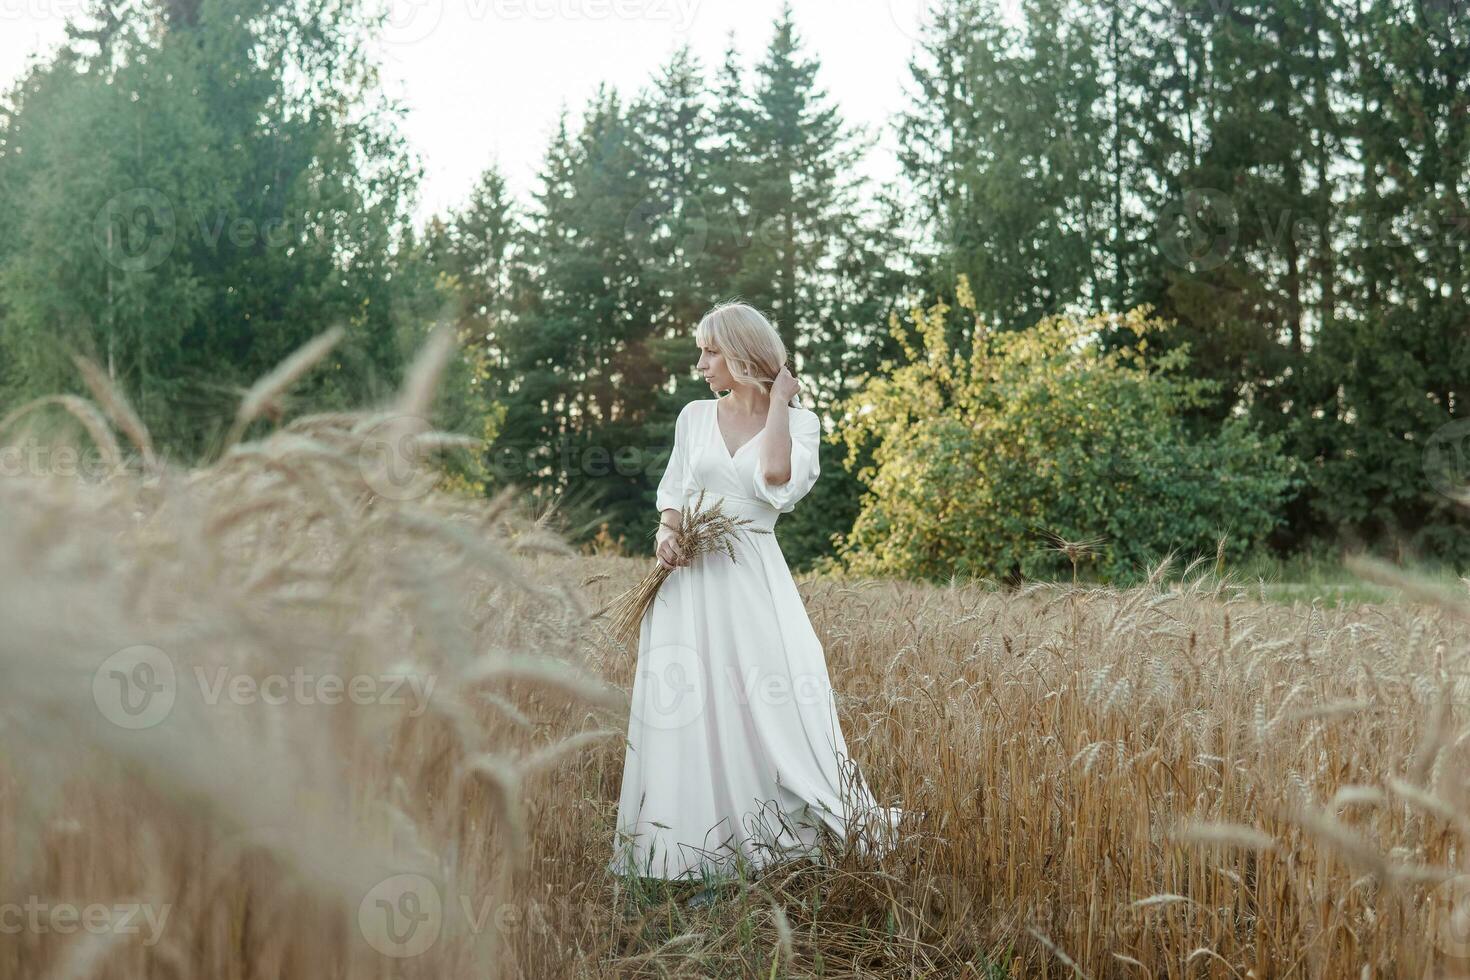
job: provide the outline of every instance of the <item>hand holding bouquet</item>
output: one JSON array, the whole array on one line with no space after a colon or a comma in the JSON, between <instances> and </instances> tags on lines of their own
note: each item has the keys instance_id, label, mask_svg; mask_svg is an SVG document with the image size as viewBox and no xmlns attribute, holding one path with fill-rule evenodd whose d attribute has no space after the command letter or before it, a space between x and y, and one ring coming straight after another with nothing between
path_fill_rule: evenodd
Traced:
<instances>
[{"instance_id":1,"label":"hand holding bouquet","mask_svg":"<svg viewBox=\"0 0 1470 980\"><path fill-rule=\"evenodd\" d=\"M723 550L736 562L735 541L736 533L743 529L753 533L771 534L769 529L744 527L752 522L750 518L733 518L722 511L723 500L705 510L704 505L705 491L701 490L692 507L687 504L682 508L680 527L673 528L660 522L660 528L656 531L658 556L657 563L637 586L623 593L595 615L612 612L614 618L612 632L616 640L625 647L636 652L642 620L664 582L677 568L690 564L695 557ZM671 552L675 563L671 565L665 556Z\"/></svg>"}]
</instances>

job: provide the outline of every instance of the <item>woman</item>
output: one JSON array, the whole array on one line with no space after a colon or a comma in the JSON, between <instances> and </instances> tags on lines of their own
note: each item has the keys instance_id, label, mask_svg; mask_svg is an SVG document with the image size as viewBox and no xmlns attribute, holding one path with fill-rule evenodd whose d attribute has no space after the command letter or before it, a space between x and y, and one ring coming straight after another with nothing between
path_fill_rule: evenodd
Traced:
<instances>
[{"instance_id":1,"label":"woman","mask_svg":"<svg viewBox=\"0 0 1470 980\"><path fill-rule=\"evenodd\" d=\"M728 302L710 311L697 326L698 368L717 397L690 401L677 416L673 454L655 495L663 526L657 531L656 556L672 572L642 622L611 871L663 879L718 877L793 856L813 856L821 826L839 837L866 826L886 838L897 825L899 809L878 807L862 778L843 779L848 755L822 649L774 534L749 533L748 528L773 529L780 514L790 513L817 481L820 423L815 413L799 405L783 342L768 320L748 304ZM707 508L722 499L724 514L753 520L734 540L735 559L721 552L685 559L674 544L682 507L703 489Z\"/></svg>"}]
</instances>

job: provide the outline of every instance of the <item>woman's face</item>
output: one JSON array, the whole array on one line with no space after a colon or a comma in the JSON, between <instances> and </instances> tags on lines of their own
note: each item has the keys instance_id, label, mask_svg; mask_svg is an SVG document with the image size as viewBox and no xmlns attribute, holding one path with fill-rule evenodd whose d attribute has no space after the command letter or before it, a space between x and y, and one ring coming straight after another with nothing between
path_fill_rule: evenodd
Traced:
<instances>
[{"instance_id":1,"label":"woman's face","mask_svg":"<svg viewBox=\"0 0 1470 980\"><path fill-rule=\"evenodd\" d=\"M697 367L701 374L715 393L734 388L734 380L726 366L724 357L711 338L701 349Z\"/></svg>"}]
</instances>

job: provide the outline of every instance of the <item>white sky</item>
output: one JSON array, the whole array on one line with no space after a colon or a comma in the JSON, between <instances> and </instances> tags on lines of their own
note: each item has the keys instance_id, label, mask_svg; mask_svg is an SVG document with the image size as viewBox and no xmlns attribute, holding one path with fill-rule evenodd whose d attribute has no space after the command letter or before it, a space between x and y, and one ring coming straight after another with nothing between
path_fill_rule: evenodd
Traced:
<instances>
[{"instance_id":1,"label":"white sky","mask_svg":"<svg viewBox=\"0 0 1470 980\"><path fill-rule=\"evenodd\" d=\"M426 168L417 218L462 204L481 172L493 161L498 162L518 200L526 204L561 105L568 106L574 122L601 80L631 97L686 40L710 77L719 69L730 30L747 67L762 57L782 0L391 0L393 12L381 46L384 85L410 107L402 128ZM839 106L848 124L864 124L881 139L865 164L867 173L880 181L897 173L890 119L903 106L918 25L931 0L793 0L795 19L805 52L821 61L818 83ZM81 8L81 0L0 0L0 85L8 88L33 53L50 49L62 38L65 20ZM1019 0L1004 0L1003 6L1012 17Z\"/></svg>"}]
</instances>

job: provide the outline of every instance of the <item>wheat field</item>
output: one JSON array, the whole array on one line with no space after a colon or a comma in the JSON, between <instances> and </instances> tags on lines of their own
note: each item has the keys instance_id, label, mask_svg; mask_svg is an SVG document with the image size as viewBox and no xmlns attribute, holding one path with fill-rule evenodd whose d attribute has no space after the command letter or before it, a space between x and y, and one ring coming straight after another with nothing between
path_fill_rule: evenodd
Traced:
<instances>
[{"instance_id":1,"label":"wheat field","mask_svg":"<svg viewBox=\"0 0 1470 980\"><path fill-rule=\"evenodd\" d=\"M67 398L0 420L0 444L18 436L26 413L69 412L114 469L104 480L22 476L0 480L0 732L0 977L17 978L1108 977L1411 977L1468 975L1470 940L1464 844L1470 829L1466 663L1470 602L1368 561L1358 571L1406 590L1403 602L1330 608L1273 604L1214 565L1161 560L1147 585L1126 591L1042 584L1007 592L988 582L910 583L803 576L799 586L826 652L850 748L878 796L912 810L901 846L878 861L831 841L821 861L778 865L696 911L681 902L693 890L607 875L634 662L595 613L646 574L650 560L580 554L510 493L475 502L387 478L377 455L386 438L426 454L456 440L408 424L427 415L450 344L436 335L390 407L300 418L246 439L279 396L332 346L329 335L262 380L244 399L228 448L214 462L184 471L160 462L141 423L99 370L81 364L93 399Z\"/></svg>"}]
</instances>

